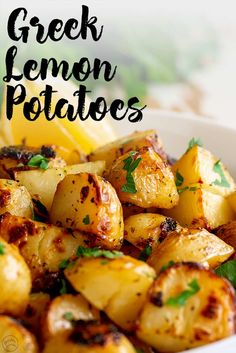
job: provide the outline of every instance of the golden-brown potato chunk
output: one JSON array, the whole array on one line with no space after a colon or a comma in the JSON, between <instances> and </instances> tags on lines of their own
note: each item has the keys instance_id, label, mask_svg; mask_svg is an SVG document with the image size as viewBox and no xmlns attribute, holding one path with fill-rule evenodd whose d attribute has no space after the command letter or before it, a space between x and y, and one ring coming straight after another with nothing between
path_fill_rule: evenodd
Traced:
<instances>
[{"instance_id":1,"label":"golden-brown potato chunk","mask_svg":"<svg viewBox=\"0 0 236 353\"><path fill-rule=\"evenodd\" d=\"M166 237L161 244L154 248L148 260L149 265L155 268L156 272L159 273L163 266L167 265L170 261L177 262L196 262L201 263L205 266L212 268L216 267L225 261L234 253L234 249L216 236L203 229L200 230L196 229L183 229L181 233L173 232Z\"/></svg>"},{"instance_id":2,"label":"golden-brown potato chunk","mask_svg":"<svg viewBox=\"0 0 236 353\"><path fill-rule=\"evenodd\" d=\"M61 158L57 158L54 146L31 147L24 145L18 145L14 146L5 146L0 149L0 178L13 179L15 170L27 169L25 170L32 168L28 164L33 156L39 155L43 157L47 160L49 168L54 167L62 167L66 165L65 161Z\"/></svg>"},{"instance_id":3,"label":"golden-brown potato chunk","mask_svg":"<svg viewBox=\"0 0 236 353\"><path fill-rule=\"evenodd\" d=\"M16 321L9 317L0 315L0 343L1 341L0 352L3 353L7 352L26 353L37 353L39 352L37 343L35 338L32 334Z\"/></svg>"},{"instance_id":4,"label":"golden-brown potato chunk","mask_svg":"<svg viewBox=\"0 0 236 353\"><path fill-rule=\"evenodd\" d=\"M131 330L134 326L137 316L145 301L147 292L155 277L155 271L144 262L135 259L128 256L121 256L114 259L94 258L80 258L73 267L65 270L65 276L76 290L82 294L92 304L99 309L104 311L113 321L121 327L127 330Z\"/></svg>"},{"instance_id":5,"label":"golden-brown potato chunk","mask_svg":"<svg viewBox=\"0 0 236 353\"><path fill-rule=\"evenodd\" d=\"M115 188L119 198L123 202L128 202L141 207L147 208L151 207L166 208L168 209L174 207L178 202L179 197L177 191L173 175L170 168L152 148L143 148L137 152L126 153L117 159L112 166L109 174L108 179Z\"/></svg>"},{"instance_id":6,"label":"golden-brown potato chunk","mask_svg":"<svg viewBox=\"0 0 236 353\"><path fill-rule=\"evenodd\" d=\"M233 179L225 167L222 162L221 162L207 150L197 145L196 145L190 149L176 162L172 168L174 174L176 178L177 183L180 188L194 184L199 183L205 185L211 186L214 190L214 192L218 193L219 195L226 196L232 193L235 189L235 183Z\"/></svg>"},{"instance_id":7,"label":"golden-brown potato chunk","mask_svg":"<svg viewBox=\"0 0 236 353\"><path fill-rule=\"evenodd\" d=\"M157 245L159 241L164 239L169 232L175 231L177 232L181 230L181 228L176 221L172 219L159 214L147 213L142 213L140 214L134 215L127 218L124 223L124 235L125 239L138 248L142 250L147 246Z\"/></svg>"},{"instance_id":8,"label":"golden-brown potato chunk","mask_svg":"<svg viewBox=\"0 0 236 353\"><path fill-rule=\"evenodd\" d=\"M47 340L55 335L64 331L69 330L73 328L75 322L80 320L85 321L98 321L100 317L98 310L91 306L83 296L79 294L78 295L66 294L57 297L53 299L48 307L46 312L41 321L42 327L42 331L44 340Z\"/></svg>"},{"instance_id":9,"label":"golden-brown potato chunk","mask_svg":"<svg viewBox=\"0 0 236 353\"><path fill-rule=\"evenodd\" d=\"M110 249L120 248L123 240L123 217L121 204L114 189L109 182L97 175L88 173L82 173L75 175L68 175L58 185L53 201L50 213L50 218L53 224L59 225L68 228L76 229L88 233L96 246L101 246Z\"/></svg>"},{"instance_id":10,"label":"golden-brown potato chunk","mask_svg":"<svg viewBox=\"0 0 236 353\"><path fill-rule=\"evenodd\" d=\"M20 216L24 216L29 218L33 218L33 206L30 194L24 186L20 186L16 181L5 179L0 179L0 214L7 212L11 213L13 215Z\"/></svg>"},{"instance_id":11,"label":"golden-brown potato chunk","mask_svg":"<svg viewBox=\"0 0 236 353\"><path fill-rule=\"evenodd\" d=\"M59 271L60 264L63 260L68 259L75 255L78 247L80 245L86 246L82 234L75 232L69 232L64 229L52 225L34 221L21 217L12 216L9 214L0 215L0 235L8 242L17 246L29 267L32 275L33 287L38 290L43 290L44 286L49 286L50 274L52 274Z\"/></svg>"},{"instance_id":12,"label":"golden-brown potato chunk","mask_svg":"<svg viewBox=\"0 0 236 353\"><path fill-rule=\"evenodd\" d=\"M105 169L105 161L97 161L95 162L90 162L81 164L71 165L59 168L50 168L46 170L38 169L34 170L20 171L16 171L14 175L16 180L20 182L20 184L25 186L29 192L32 198L39 198L42 203L47 209L49 211L51 207L53 199L58 183L63 180L66 175L75 174L83 172L90 172L95 174L102 175Z\"/></svg>"},{"instance_id":13,"label":"golden-brown potato chunk","mask_svg":"<svg viewBox=\"0 0 236 353\"><path fill-rule=\"evenodd\" d=\"M154 130L146 130L148 131L135 132L127 136L121 138L98 148L89 155L89 161L106 160L106 166L107 170L109 170L113 162L119 157L124 154L131 151L135 151L143 147L150 147L157 153L163 158L161 159L168 160L165 151L164 153L163 145L156 131Z\"/></svg>"},{"instance_id":14,"label":"golden-brown potato chunk","mask_svg":"<svg viewBox=\"0 0 236 353\"><path fill-rule=\"evenodd\" d=\"M55 336L47 342L45 347L42 353L58 353L58 347L61 353L131 353L136 353L135 349L126 337L122 334L112 325L106 325L93 322L88 323L84 322L84 323L79 322L73 329L72 331L66 331L62 333Z\"/></svg>"},{"instance_id":15,"label":"golden-brown potato chunk","mask_svg":"<svg viewBox=\"0 0 236 353\"><path fill-rule=\"evenodd\" d=\"M160 352L177 352L206 344L229 336L235 334L235 298L234 289L228 281L215 275L214 273L195 264L188 263L186 264L177 264L169 268L161 274L154 283L149 293L149 297L143 309L138 322L137 334L140 339L154 347Z\"/></svg>"},{"instance_id":16,"label":"golden-brown potato chunk","mask_svg":"<svg viewBox=\"0 0 236 353\"><path fill-rule=\"evenodd\" d=\"M206 187L201 184L196 184L193 186L191 186L187 189L185 189L180 193L179 202L177 206L169 210L163 210L163 213L168 216L173 218L179 222L181 226L187 226L199 228L205 228L211 230L234 219L235 219L235 214L228 201L225 197L219 194L215 193L214 189L210 187Z\"/></svg>"},{"instance_id":17,"label":"golden-brown potato chunk","mask_svg":"<svg viewBox=\"0 0 236 353\"><path fill-rule=\"evenodd\" d=\"M21 315L24 311L28 303L30 290L31 290L31 279L30 272L23 258L15 247L8 244L0 237L0 281L1 285L0 306L0 313L8 314L10 315L17 316Z\"/></svg>"}]
</instances>

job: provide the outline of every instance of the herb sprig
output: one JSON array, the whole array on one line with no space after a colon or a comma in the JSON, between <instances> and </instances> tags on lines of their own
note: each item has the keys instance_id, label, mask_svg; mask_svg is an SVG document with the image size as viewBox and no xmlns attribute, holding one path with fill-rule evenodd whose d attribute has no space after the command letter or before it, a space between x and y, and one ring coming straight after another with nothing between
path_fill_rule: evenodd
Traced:
<instances>
[{"instance_id":1,"label":"herb sprig","mask_svg":"<svg viewBox=\"0 0 236 353\"><path fill-rule=\"evenodd\" d=\"M231 260L219 266L215 271L215 273L219 276L227 278L232 284L236 290L236 260Z\"/></svg>"},{"instance_id":2,"label":"herb sprig","mask_svg":"<svg viewBox=\"0 0 236 353\"><path fill-rule=\"evenodd\" d=\"M139 256L139 260L143 261L147 261L147 260L151 254L152 252L152 247L149 245L147 245L141 252Z\"/></svg>"},{"instance_id":3,"label":"herb sprig","mask_svg":"<svg viewBox=\"0 0 236 353\"><path fill-rule=\"evenodd\" d=\"M195 146L203 147L203 144L201 140L199 139L201 138L194 138L194 137L189 141L188 145L188 149L187 147L186 153L190 150Z\"/></svg>"},{"instance_id":4,"label":"herb sprig","mask_svg":"<svg viewBox=\"0 0 236 353\"><path fill-rule=\"evenodd\" d=\"M104 257L110 259L118 258L124 255L123 254L123 253L119 251L111 250L113 251L101 249L96 247L94 248L86 248L82 246L79 246L76 254L78 258L83 257L96 257L94 258L100 257Z\"/></svg>"},{"instance_id":5,"label":"herb sprig","mask_svg":"<svg viewBox=\"0 0 236 353\"><path fill-rule=\"evenodd\" d=\"M227 179L226 178L222 168L221 161L219 160L214 164L213 171L219 175L220 179L216 179L213 183L215 185L221 186L224 187L230 187L230 185Z\"/></svg>"},{"instance_id":6,"label":"herb sprig","mask_svg":"<svg viewBox=\"0 0 236 353\"><path fill-rule=\"evenodd\" d=\"M180 174L178 170L176 172L176 186L178 187L182 185L184 181L184 177Z\"/></svg>"},{"instance_id":7,"label":"herb sprig","mask_svg":"<svg viewBox=\"0 0 236 353\"><path fill-rule=\"evenodd\" d=\"M5 248L4 244L0 242L0 255L4 255L5 253Z\"/></svg>"},{"instance_id":8,"label":"herb sprig","mask_svg":"<svg viewBox=\"0 0 236 353\"><path fill-rule=\"evenodd\" d=\"M31 167L37 167L44 170L48 169L48 159L41 155L42 154L38 154L34 156L28 161L27 165Z\"/></svg>"},{"instance_id":9,"label":"herb sprig","mask_svg":"<svg viewBox=\"0 0 236 353\"><path fill-rule=\"evenodd\" d=\"M165 304L167 305L174 306L184 306L187 300L198 292L199 292L200 288L200 287L197 280L195 279L193 279L188 285L189 289L187 289L182 292L176 296L175 297L171 297L167 300Z\"/></svg>"},{"instance_id":10,"label":"herb sprig","mask_svg":"<svg viewBox=\"0 0 236 353\"><path fill-rule=\"evenodd\" d=\"M142 159L141 157L138 158L134 160L133 157L136 153L137 152L132 151L129 156L122 162L124 162L124 166L123 169L127 171L126 180L126 184L123 185L121 189L122 192L132 193L133 194L137 192L134 179L132 175L132 173L138 166Z\"/></svg>"}]
</instances>

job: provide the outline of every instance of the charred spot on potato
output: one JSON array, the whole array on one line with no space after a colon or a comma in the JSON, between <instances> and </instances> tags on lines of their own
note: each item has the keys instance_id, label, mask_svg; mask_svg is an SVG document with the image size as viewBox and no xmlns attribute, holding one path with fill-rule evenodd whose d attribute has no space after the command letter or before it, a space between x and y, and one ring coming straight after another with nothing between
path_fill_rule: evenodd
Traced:
<instances>
[{"instance_id":1,"label":"charred spot on potato","mask_svg":"<svg viewBox=\"0 0 236 353\"><path fill-rule=\"evenodd\" d=\"M9 190L3 190L5 189L1 190L0 191L0 207L6 207L11 197L11 194Z\"/></svg>"},{"instance_id":2,"label":"charred spot on potato","mask_svg":"<svg viewBox=\"0 0 236 353\"><path fill-rule=\"evenodd\" d=\"M163 305L163 293L161 292L155 292L157 293L152 293L150 300L152 304L156 305L154 306L162 307Z\"/></svg>"},{"instance_id":3,"label":"charred spot on potato","mask_svg":"<svg viewBox=\"0 0 236 353\"><path fill-rule=\"evenodd\" d=\"M23 241L27 241L27 231L24 226L13 226L9 231L9 243L15 243L20 240Z\"/></svg>"},{"instance_id":4,"label":"charred spot on potato","mask_svg":"<svg viewBox=\"0 0 236 353\"><path fill-rule=\"evenodd\" d=\"M220 306L220 304L216 297L212 295L211 294L208 298L208 302L206 306L202 311L201 314L205 317L211 319L216 319L218 315L218 311Z\"/></svg>"},{"instance_id":5,"label":"charred spot on potato","mask_svg":"<svg viewBox=\"0 0 236 353\"><path fill-rule=\"evenodd\" d=\"M195 336L194 334L195 340L199 341L204 340L211 334L209 332L204 330L200 328L196 328L195 331Z\"/></svg>"},{"instance_id":6,"label":"charred spot on potato","mask_svg":"<svg viewBox=\"0 0 236 353\"><path fill-rule=\"evenodd\" d=\"M117 329L114 325L110 324L106 325L98 323L99 322L93 321L85 322L81 320L77 321L72 333L68 337L70 341L79 345L92 345L90 346L97 345L104 346L111 341L115 343L119 343L121 336Z\"/></svg>"},{"instance_id":7,"label":"charred spot on potato","mask_svg":"<svg viewBox=\"0 0 236 353\"><path fill-rule=\"evenodd\" d=\"M29 147L25 145L18 145L14 146L6 146L1 148L0 151L0 159L1 159L5 158L14 160L24 164L24 165L28 165L27 164L32 157L38 154L40 154L47 158L55 158L56 154L52 146L43 146L39 148L33 147Z\"/></svg>"},{"instance_id":8,"label":"charred spot on potato","mask_svg":"<svg viewBox=\"0 0 236 353\"><path fill-rule=\"evenodd\" d=\"M159 241L162 242L165 238L167 236L168 232L175 231L177 226L177 222L173 219L169 217L168 217L161 223L160 227L161 231L159 238Z\"/></svg>"},{"instance_id":9,"label":"charred spot on potato","mask_svg":"<svg viewBox=\"0 0 236 353\"><path fill-rule=\"evenodd\" d=\"M40 154L47 158L54 158L56 157L56 153L52 146L47 146L43 145L41 148L41 152Z\"/></svg>"},{"instance_id":10,"label":"charred spot on potato","mask_svg":"<svg viewBox=\"0 0 236 353\"><path fill-rule=\"evenodd\" d=\"M89 193L89 186L86 186L82 187L80 194L81 203L83 203L86 199Z\"/></svg>"}]
</instances>

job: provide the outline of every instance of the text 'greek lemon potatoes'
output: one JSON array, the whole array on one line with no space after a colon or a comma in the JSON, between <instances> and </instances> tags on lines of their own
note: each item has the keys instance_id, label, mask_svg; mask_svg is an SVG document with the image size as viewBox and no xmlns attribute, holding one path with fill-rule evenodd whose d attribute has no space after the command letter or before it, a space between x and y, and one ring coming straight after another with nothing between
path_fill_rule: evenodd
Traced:
<instances>
[{"instance_id":1,"label":"text 'greek lemon potatoes'","mask_svg":"<svg viewBox=\"0 0 236 353\"><path fill-rule=\"evenodd\" d=\"M30 353L92 353L174 353L200 346L234 335L236 306L236 262L235 255L236 189L234 180L222 162L202 146L200 139L192 138L182 156L173 165L155 129L134 133L98 148L88 155L81 158L82 163L69 165L57 153L58 149L54 145L35 148L28 146L6 146L0 149L0 275L1 285L0 308L0 343L7 334L16 337L20 351Z\"/></svg>"},{"instance_id":2,"label":"text 'greek lemon potatoes'","mask_svg":"<svg viewBox=\"0 0 236 353\"><path fill-rule=\"evenodd\" d=\"M56 117L61 118L67 118L70 122L77 119L85 120L90 117L96 121L102 120L108 112L113 119L117 120L121 120L127 117L129 121L136 122L142 120L142 111L146 106L140 107L140 100L136 97L130 97L126 103L121 99L116 99L112 101L109 108L104 97L98 97L95 101L90 103L86 112L85 109L85 102L87 94L92 92L82 83L89 78L104 80L109 83L115 77L117 70L117 66L114 66L108 61L97 58L90 60L86 57L81 58L70 66L66 59L59 62L54 58L42 58L40 63L33 59L27 60L18 74L13 72L14 65L17 65L17 58L18 50L16 45L12 45L8 50L6 54L6 74L3 80L7 83L24 79L32 81L39 79L45 80L50 69L53 77L61 76L66 81L73 78L80 83L79 88L73 94L72 101L76 96L76 103L72 104L65 98L60 98L55 105L54 111L51 110L51 104L53 95L56 91L51 85L46 84L45 89L39 92L37 96L32 97L27 101L27 96L28 92L22 83L7 85L6 113L9 120L12 118L14 106L18 105L22 105L22 116L31 121L36 120L43 111L46 120L51 120ZM102 38L103 26L96 27L97 18L95 16L89 17L89 8L83 4L82 8L81 23L77 20L73 18L67 20L65 25L62 20L56 19L52 20L49 25L47 31L40 21L38 17L28 18L28 11L24 8L19 8L14 10L9 17L8 26L8 34L11 40L16 41L21 41L27 45L29 36L35 34L35 39L40 46L48 40L57 41L61 40L65 36L71 40L86 40L89 34L95 42Z\"/></svg>"}]
</instances>

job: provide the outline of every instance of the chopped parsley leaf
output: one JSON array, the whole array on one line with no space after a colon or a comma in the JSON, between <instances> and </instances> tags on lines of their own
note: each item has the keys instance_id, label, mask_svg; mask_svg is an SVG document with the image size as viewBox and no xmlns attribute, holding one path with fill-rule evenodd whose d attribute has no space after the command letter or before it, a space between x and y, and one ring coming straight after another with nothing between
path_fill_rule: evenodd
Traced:
<instances>
[{"instance_id":1,"label":"chopped parsley leaf","mask_svg":"<svg viewBox=\"0 0 236 353\"><path fill-rule=\"evenodd\" d=\"M59 265L59 269L63 269L67 268L67 267L69 264L70 263L68 259L65 259L61 261Z\"/></svg>"},{"instance_id":2,"label":"chopped parsley leaf","mask_svg":"<svg viewBox=\"0 0 236 353\"><path fill-rule=\"evenodd\" d=\"M213 171L216 173L220 176L220 179L216 179L213 183L215 185L221 186L224 187L230 187L230 185L227 179L226 178L222 168L221 161L219 160L214 164Z\"/></svg>"},{"instance_id":3,"label":"chopped parsley leaf","mask_svg":"<svg viewBox=\"0 0 236 353\"><path fill-rule=\"evenodd\" d=\"M61 282L62 286L60 290L60 294L62 295L67 293L67 287L65 279L62 279Z\"/></svg>"},{"instance_id":4,"label":"chopped parsley leaf","mask_svg":"<svg viewBox=\"0 0 236 353\"><path fill-rule=\"evenodd\" d=\"M193 192L199 189L199 186L192 186L194 187L189 187L189 191L192 191Z\"/></svg>"},{"instance_id":5,"label":"chopped parsley leaf","mask_svg":"<svg viewBox=\"0 0 236 353\"><path fill-rule=\"evenodd\" d=\"M187 186L184 187L177 190L179 194L180 194L189 189L189 187Z\"/></svg>"},{"instance_id":6,"label":"chopped parsley leaf","mask_svg":"<svg viewBox=\"0 0 236 353\"><path fill-rule=\"evenodd\" d=\"M63 318L69 321L73 321L74 319L74 317L72 313L71 312L67 312L63 314Z\"/></svg>"},{"instance_id":7,"label":"chopped parsley leaf","mask_svg":"<svg viewBox=\"0 0 236 353\"><path fill-rule=\"evenodd\" d=\"M176 296L175 297L171 297L167 300L165 304L167 305L174 306L184 306L187 300L198 292L199 292L200 288L200 287L197 280L195 279L193 279L188 285L189 289L185 290Z\"/></svg>"},{"instance_id":8,"label":"chopped parsley leaf","mask_svg":"<svg viewBox=\"0 0 236 353\"><path fill-rule=\"evenodd\" d=\"M176 186L178 187L182 185L184 181L184 177L180 174L178 170L176 172Z\"/></svg>"},{"instance_id":9,"label":"chopped parsley leaf","mask_svg":"<svg viewBox=\"0 0 236 353\"><path fill-rule=\"evenodd\" d=\"M5 253L5 248L4 244L0 242L0 255L4 255Z\"/></svg>"},{"instance_id":10,"label":"chopped parsley leaf","mask_svg":"<svg viewBox=\"0 0 236 353\"><path fill-rule=\"evenodd\" d=\"M86 215L83 219L83 223L86 225L90 224L90 219L89 215Z\"/></svg>"},{"instance_id":11,"label":"chopped parsley leaf","mask_svg":"<svg viewBox=\"0 0 236 353\"><path fill-rule=\"evenodd\" d=\"M104 257L110 259L118 258L119 257L123 256L123 253L118 251L116 251L104 250L96 247L94 248L86 248L82 246L79 246L76 254L78 258L83 257L96 257L94 258L100 257Z\"/></svg>"},{"instance_id":12,"label":"chopped parsley leaf","mask_svg":"<svg viewBox=\"0 0 236 353\"><path fill-rule=\"evenodd\" d=\"M166 265L162 266L162 269L161 267L160 273L164 272L164 271L175 264L176 263L172 260L170 260Z\"/></svg>"},{"instance_id":13,"label":"chopped parsley leaf","mask_svg":"<svg viewBox=\"0 0 236 353\"><path fill-rule=\"evenodd\" d=\"M48 159L41 155L42 154L38 154L34 156L28 161L27 165L31 167L36 167L40 168L44 170L48 169Z\"/></svg>"},{"instance_id":14,"label":"chopped parsley leaf","mask_svg":"<svg viewBox=\"0 0 236 353\"><path fill-rule=\"evenodd\" d=\"M146 261L148 259L152 252L152 247L149 245L147 245L141 252L139 256L139 260Z\"/></svg>"},{"instance_id":15,"label":"chopped parsley leaf","mask_svg":"<svg viewBox=\"0 0 236 353\"><path fill-rule=\"evenodd\" d=\"M133 160L133 156L137 153L133 151L132 151L127 158L123 161L124 163L123 169L127 171L126 180L126 184L123 185L121 189L122 192L132 193L136 193L137 191L132 173L138 166L141 161L142 158L138 158L135 160Z\"/></svg>"},{"instance_id":16,"label":"chopped parsley leaf","mask_svg":"<svg viewBox=\"0 0 236 353\"><path fill-rule=\"evenodd\" d=\"M231 260L219 266L215 271L215 273L219 276L227 278L232 284L236 290L236 260Z\"/></svg>"},{"instance_id":17,"label":"chopped parsley leaf","mask_svg":"<svg viewBox=\"0 0 236 353\"><path fill-rule=\"evenodd\" d=\"M202 142L199 138L194 138L194 137L189 141L188 145L188 149L187 147L186 153L190 150L196 145L200 147L203 147L203 143Z\"/></svg>"}]
</instances>

